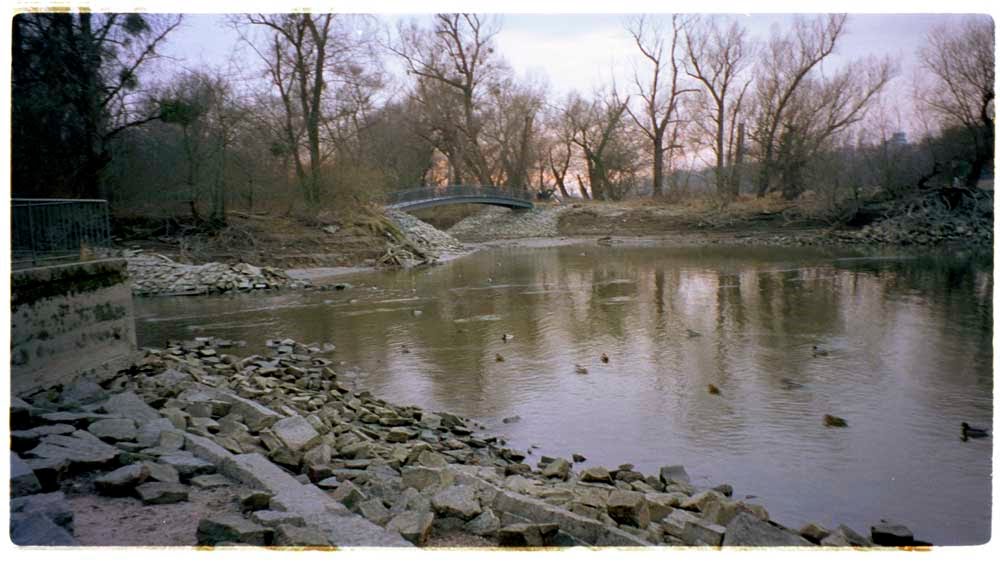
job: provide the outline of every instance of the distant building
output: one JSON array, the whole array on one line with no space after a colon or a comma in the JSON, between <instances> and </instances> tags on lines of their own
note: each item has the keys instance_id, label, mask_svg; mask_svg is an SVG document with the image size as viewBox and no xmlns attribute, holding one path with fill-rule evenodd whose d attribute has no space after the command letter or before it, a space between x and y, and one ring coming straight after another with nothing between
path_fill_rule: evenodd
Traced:
<instances>
[{"instance_id":1,"label":"distant building","mask_svg":"<svg viewBox=\"0 0 1000 563\"><path fill-rule=\"evenodd\" d=\"M901 131L893 133L889 140L888 140L887 144L894 147L899 147L904 146L908 144L906 133Z\"/></svg>"}]
</instances>

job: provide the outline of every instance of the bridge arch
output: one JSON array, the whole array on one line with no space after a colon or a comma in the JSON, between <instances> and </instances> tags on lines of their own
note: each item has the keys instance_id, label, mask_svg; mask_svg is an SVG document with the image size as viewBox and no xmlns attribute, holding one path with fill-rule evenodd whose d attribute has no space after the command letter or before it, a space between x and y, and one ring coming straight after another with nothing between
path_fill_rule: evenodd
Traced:
<instances>
[{"instance_id":1,"label":"bridge arch","mask_svg":"<svg viewBox=\"0 0 1000 563\"><path fill-rule=\"evenodd\" d=\"M403 211L420 209L444 205L469 203L499 206L515 209L531 209L535 206L532 201L532 193L526 190L507 188L466 186L449 186L445 187L426 187L400 191L388 194L386 208L397 209Z\"/></svg>"}]
</instances>

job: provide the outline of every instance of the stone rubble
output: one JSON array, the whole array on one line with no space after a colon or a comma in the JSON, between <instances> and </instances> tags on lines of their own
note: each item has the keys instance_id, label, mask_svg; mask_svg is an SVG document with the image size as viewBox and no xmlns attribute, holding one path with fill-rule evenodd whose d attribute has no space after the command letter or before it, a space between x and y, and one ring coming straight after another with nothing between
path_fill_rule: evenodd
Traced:
<instances>
[{"instance_id":1,"label":"stone rubble","mask_svg":"<svg viewBox=\"0 0 1000 563\"><path fill-rule=\"evenodd\" d=\"M529 210L512 210L491 206L476 214L465 218L454 225L447 231L450 236L463 241L482 242L503 239L559 237L558 224L560 215L571 208L567 205L563 206L539 206Z\"/></svg>"},{"instance_id":2,"label":"stone rubble","mask_svg":"<svg viewBox=\"0 0 1000 563\"><path fill-rule=\"evenodd\" d=\"M920 544L905 527L882 521L867 538L842 525L831 532L815 524L793 531L771 521L764 507L731 498L731 487L696 490L682 466L666 465L655 475L644 475L626 463L613 470L595 466L578 469L567 459L544 456L537 470L524 463L525 455L484 432L483 426L452 414L390 404L364 391L349 390L319 348L288 340L270 341L272 353L242 358L222 352L230 343L204 336L191 341L169 343L165 349L150 349L132 366L106 382L102 400L82 406L76 401L61 402L58 388L13 401L21 438L12 442L12 539L19 545L73 545L73 516L59 489L61 479L92 477L98 494L131 497L144 504L187 503L203 490L232 491L233 509L201 517L195 540L199 545L360 546L423 546L451 533L471 534L497 546L540 547L597 546L842 546Z\"/></svg>"},{"instance_id":3,"label":"stone rubble","mask_svg":"<svg viewBox=\"0 0 1000 563\"><path fill-rule=\"evenodd\" d=\"M179 263L161 255L130 251L125 252L133 294L140 296L163 295L173 296L194 295L279 289L293 289L309 287L309 282L291 278L281 269L269 267L259 267L244 263L232 265L215 262L197 265Z\"/></svg>"},{"instance_id":4,"label":"stone rubble","mask_svg":"<svg viewBox=\"0 0 1000 563\"><path fill-rule=\"evenodd\" d=\"M398 210L386 209L385 216L391 221L413 242L425 250L433 254L439 254L445 252L461 252L465 250L464 244L452 236L409 214Z\"/></svg>"}]
</instances>

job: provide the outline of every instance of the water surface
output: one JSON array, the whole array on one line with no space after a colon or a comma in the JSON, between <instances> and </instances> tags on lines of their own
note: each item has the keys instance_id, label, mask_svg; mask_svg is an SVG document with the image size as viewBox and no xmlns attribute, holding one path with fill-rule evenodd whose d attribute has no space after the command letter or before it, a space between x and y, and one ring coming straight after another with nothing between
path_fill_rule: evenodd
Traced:
<instances>
[{"instance_id":1,"label":"water surface","mask_svg":"<svg viewBox=\"0 0 1000 563\"><path fill-rule=\"evenodd\" d=\"M863 257L809 249L602 247L590 245L535 249L493 249L431 269L350 276L353 290L296 294L138 299L140 346L163 346L167 339L209 335L247 340L249 349L260 349L266 337L290 337L303 342L335 342L339 370L357 385L391 401L478 418L519 448L557 457L582 452L590 463L614 467L627 461L648 474L667 464L683 464L697 485L733 484L736 498L755 497L777 521L793 527L812 521L828 526L844 523L862 532L883 517L905 523L922 539L945 545L988 542L990 532L992 439L960 441L960 422L988 426L992 418L992 262L958 258ZM846 418L848 428L823 427L825 413ZM503 425L499 419L516 415L521 421ZM707 393L709 383L721 389L720 396Z\"/></svg>"}]
</instances>

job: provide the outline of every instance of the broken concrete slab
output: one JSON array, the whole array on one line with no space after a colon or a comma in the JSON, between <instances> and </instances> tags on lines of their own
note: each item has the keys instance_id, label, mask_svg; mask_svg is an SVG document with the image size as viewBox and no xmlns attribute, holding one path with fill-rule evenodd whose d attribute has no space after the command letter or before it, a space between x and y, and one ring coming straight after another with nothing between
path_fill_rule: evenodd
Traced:
<instances>
[{"instance_id":1,"label":"broken concrete slab","mask_svg":"<svg viewBox=\"0 0 1000 563\"><path fill-rule=\"evenodd\" d=\"M482 512L482 508L478 500L475 488L465 485L453 485L443 489L432 497L431 504L437 516L441 518L450 517L456 517L463 521L468 521L476 517Z\"/></svg>"},{"instance_id":2,"label":"broken concrete slab","mask_svg":"<svg viewBox=\"0 0 1000 563\"><path fill-rule=\"evenodd\" d=\"M122 467L98 477L94 480L94 484L98 492L104 495L111 496L122 496L131 494L135 487L144 482L149 476L149 469L144 465L140 463L136 463Z\"/></svg>"},{"instance_id":3,"label":"broken concrete slab","mask_svg":"<svg viewBox=\"0 0 1000 563\"><path fill-rule=\"evenodd\" d=\"M731 520L726 530L723 546L744 546L767 547L790 546L811 546L811 542L794 532L777 526L767 521L761 520L746 512L742 512Z\"/></svg>"},{"instance_id":4,"label":"broken concrete slab","mask_svg":"<svg viewBox=\"0 0 1000 563\"><path fill-rule=\"evenodd\" d=\"M79 543L67 530L53 522L47 517L41 514L34 514L29 516L11 518L10 537L13 544L21 546L75 546Z\"/></svg>"},{"instance_id":5,"label":"broken concrete slab","mask_svg":"<svg viewBox=\"0 0 1000 563\"><path fill-rule=\"evenodd\" d=\"M271 426L271 430L284 445L286 447L293 452L303 452L319 444L320 440L320 435L310 423L303 416L292 416L277 421Z\"/></svg>"},{"instance_id":6,"label":"broken concrete slab","mask_svg":"<svg viewBox=\"0 0 1000 563\"><path fill-rule=\"evenodd\" d=\"M24 517L34 514L44 515L54 523L64 528L69 532L73 533L73 512L62 491L31 495L13 498L10 502L11 517L20 516Z\"/></svg>"},{"instance_id":7,"label":"broken concrete slab","mask_svg":"<svg viewBox=\"0 0 1000 563\"><path fill-rule=\"evenodd\" d=\"M229 514L222 514L204 518L199 522L197 530L197 545L207 545L211 546L221 542L237 542L249 545L264 546L268 545L273 535L273 531L250 521L241 516Z\"/></svg>"},{"instance_id":8,"label":"broken concrete slab","mask_svg":"<svg viewBox=\"0 0 1000 563\"><path fill-rule=\"evenodd\" d=\"M25 463L16 453L10 451L10 493L12 497L17 497L27 495L32 495L42 491L42 486L30 466Z\"/></svg>"},{"instance_id":9,"label":"broken concrete slab","mask_svg":"<svg viewBox=\"0 0 1000 563\"><path fill-rule=\"evenodd\" d=\"M132 419L122 418L116 419L107 419L95 421L88 426L88 431L104 441L117 442L121 441L126 442L135 440L137 435L137 428L135 423Z\"/></svg>"},{"instance_id":10,"label":"broken concrete slab","mask_svg":"<svg viewBox=\"0 0 1000 563\"><path fill-rule=\"evenodd\" d=\"M499 545L503 547L540 547L551 546L559 529L558 525L551 523L544 524L515 524L500 529L497 534Z\"/></svg>"},{"instance_id":11,"label":"broken concrete slab","mask_svg":"<svg viewBox=\"0 0 1000 563\"><path fill-rule=\"evenodd\" d=\"M187 487L178 483L154 482L147 482L135 488L136 492L140 500L147 505L170 504L189 500L189 493Z\"/></svg>"},{"instance_id":12,"label":"broken concrete slab","mask_svg":"<svg viewBox=\"0 0 1000 563\"><path fill-rule=\"evenodd\" d=\"M122 418L128 418L133 420L140 425L147 422L161 418L158 412L149 405L133 392L126 391L112 396L103 404L103 410L110 414L117 415Z\"/></svg>"},{"instance_id":13,"label":"broken concrete slab","mask_svg":"<svg viewBox=\"0 0 1000 563\"><path fill-rule=\"evenodd\" d=\"M50 435L43 438L38 446L27 452L29 456L44 458L61 458L67 460L73 470L83 468L94 468L109 465L115 461L120 451L116 448L105 443L86 432L77 431L70 435Z\"/></svg>"},{"instance_id":14,"label":"broken concrete slab","mask_svg":"<svg viewBox=\"0 0 1000 563\"><path fill-rule=\"evenodd\" d=\"M414 545L421 547L425 545L430 535L434 520L434 514L431 512L405 511L392 518L386 525L386 530L396 532L403 538Z\"/></svg>"},{"instance_id":15,"label":"broken concrete slab","mask_svg":"<svg viewBox=\"0 0 1000 563\"><path fill-rule=\"evenodd\" d=\"M189 479L194 476L212 473L216 471L215 465L209 462L199 458L187 451L177 451L179 452L167 455L161 455L159 458L159 463L171 466L176 470L182 479Z\"/></svg>"}]
</instances>

